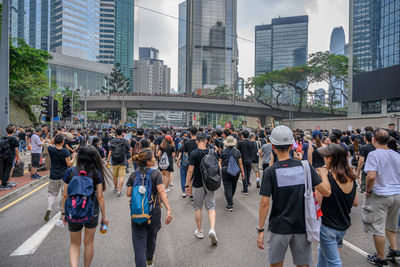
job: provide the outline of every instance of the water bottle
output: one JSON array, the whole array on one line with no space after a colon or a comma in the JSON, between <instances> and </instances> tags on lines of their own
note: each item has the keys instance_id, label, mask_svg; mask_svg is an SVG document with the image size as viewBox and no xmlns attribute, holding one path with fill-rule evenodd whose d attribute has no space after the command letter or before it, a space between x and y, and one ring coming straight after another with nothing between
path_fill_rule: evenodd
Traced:
<instances>
[{"instance_id":1,"label":"water bottle","mask_svg":"<svg viewBox=\"0 0 400 267\"><path fill-rule=\"evenodd\" d=\"M107 225L103 223L101 223L100 232L102 234L106 234L108 229Z\"/></svg>"},{"instance_id":2,"label":"water bottle","mask_svg":"<svg viewBox=\"0 0 400 267\"><path fill-rule=\"evenodd\" d=\"M61 219L57 219L55 225L58 227L63 228L64 226L64 224L62 220Z\"/></svg>"}]
</instances>

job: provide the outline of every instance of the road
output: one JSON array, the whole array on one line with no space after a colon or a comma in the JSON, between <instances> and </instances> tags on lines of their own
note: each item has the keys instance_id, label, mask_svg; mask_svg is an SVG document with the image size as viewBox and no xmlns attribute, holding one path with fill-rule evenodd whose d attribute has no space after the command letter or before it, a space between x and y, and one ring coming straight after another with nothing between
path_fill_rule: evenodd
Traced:
<instances>
[{"instance_id":1,"label":"road","mask_svg":"<svg viewBox=\"0 0 400 267\"><path fill-rule=\"evenodd\" d=\"M218 246L211 246L208 238L201 240L196 239L193 234L195 228L194 215L191 202L187 199L182 199L180 189L178 188L179 172L175 172L174 178L175 184L168 196L173 210L173 222L168 226L164 224L158 235L154 266L266 266L266 252L258 249L256 245L256 226L258 222L258 205L260 198L258 191L254 186L249 188L249 195L241 195L239 183L239 193L235 197L235 211L231 212L224 210L226 205L222 188L216 193L217 217L216 229L219 241ZM66 228L55 227L50 231L41 244L37 240L31 241L40 245L33 255L9 256L44 225L43 217L47 207L47 185L36 192L0 213L1 228L0 233L0 266L68 266L69 233ZM108 233L104 235L97 232L95 238L95 254L92 266L134 266L134 258L131 237L129 204L126 195L118 199L113 193L111 184L105 193L107 216L110 220ZM355 267L370 266L362 255L363 251L369 253L374 252L372 236L362 231L361 214L361 206L352 210L352 225L344 239L351 244L343 247L341 254L343 265ZM208 233L209 227L206 214L203 210L203 220L205 232ZM290 252L288 252L284 266L293 266ZM313 244L313 251L314 267L317 256L317 245ZM162 218L166 218L164 209ZM391 262L391 266L400 266ZM83 266L83 259L79 265ZM360 200L362 204L363 197Z\"/></svg>"}]
</instances>

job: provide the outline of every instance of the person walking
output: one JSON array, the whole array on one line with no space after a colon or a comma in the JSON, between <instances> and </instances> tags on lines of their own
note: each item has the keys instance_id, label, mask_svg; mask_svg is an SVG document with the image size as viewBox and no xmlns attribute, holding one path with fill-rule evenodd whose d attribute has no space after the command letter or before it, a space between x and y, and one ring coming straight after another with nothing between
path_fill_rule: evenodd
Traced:
<instances>
[{"instance_id":1,"label":"person walking","mask_svg":"<svg viewBox=\"0 0 400 267\"><path fill-rule=\"evenodd\" d=\"M160 198L167 210L167 217L165 220L165 224L169 224L172 220L172 214L167 195L164 189L163 181L161 173L155 169L150 175L152 187L152 197L155 201L155 205L153 209L151 217L149 219L150 223L145 222L145 223L138 224L131 221L132 239L135 257L135 263L137 267L153 266L154 257L153 256L155 251L157 235L161 227L161 205ZM138 164L138 170L132 173L126 184L127 188L127 196L131 197L135 179L137 179L137 174L144 175L155 165L156 160L152 151L148 148L142 150L133 156L133 160Z\"/></svg>"},{"instance_id":2,"label":"person walking","mask_svg":"<svg viewBox=\"0 0 400 267\"><path fill-rule=\"evenodd\" d=\"M400 207L400 154L388 148L389 134L386 130L378 129L374 133L372 139L372 143L376 150L369 152L365 165L364 170L367 174L366 181L366 191L362 214L364 230L372 233L376 251L376 253L367 256L367 261L374 265L381 266L388 264L387 260L393 261L400 260L400 252L397 247L396 236L398 229L398 222ZM389 242L389 251L385 257L385 234Z\"/></svg>"},{"instance_id":3,"label":"person walking","mask_svg":"<svg viewBox=\"0 0 400 267\"><path fill-rule=\"evenodd\" d=\"M163 140L158 151L157 156L159 159L160 157L159 167L162 173L165 188L167 193L171 191L169 188L170 184L172 186L172 182L171 175L174 171L174 167L175 149L172 137L170 135L166 135ZM163 157L167 157L168 161L168 166L162 166L162 161Z\"/></svg>"},{"instance_id":4,"label":"person walking","mask_svg":"<svg viewBox=\"0 0 400 267\"><path fill-rule=\"evenodd\" d=\"M241 154L235 147L237 143L236 139L229 135L226 140L222 141L225 147L222 151L219 159L222 171L222 177L224 188L224 192L227 203L226 209L232 212L234 210L233 203L233 198L235 194L238 181L240 173L242 176L242 181L244 178L244 172ZM238 167L237 174L229 173L228 171L228 167L231 161L231 156Z\"/></svg>"},{"instance_id":5,"label":"person walking","mask_svg":"<svg viewBox=\"0 0 400 267\"><path fill-rule=\"evenodd\" d=\"M361 146L359 159L358 166L356 172L356 176L361 177L360 188L360 192L363 193L366 191L366 180L367 174L364 169L365 168L365 164L367 160L369 153L376 150L375 146L372 143L373 132L366 132L365 136L364 137L365 145Z\"/></svg>"},{"instance_id":6,"label":"person walking","mask_svg":"<svg viewBox=\"0 0 400 267\"><path fill-rule=\"evenodd\" d=\"M272 150L272 145L269 139L269 136L268 136L263 140L265 140L265 144L262 145L259 151L259 154L262 159L262 164L263 174L265 170L267 167L268 169L271 160Z\"/></svg>"},{"instance_id":7,"label":"person walking","mask_svg":"<svg viewBox=\"0 0 400 267\"><path fill-rule=\"evenodd\" d=\"M243 166L244 168L245 178L243 181L243 189L241 193L248 195L248 186L251 186L250 179L251 170L252 158L254 147L253 142L248 139L249 137L249 132L245 129L242 133L242 135L244 139L239 141L238 144L238 149L240 152L242 156Z\"/></svg>"},{"instance_id":8,"label":"person walking","mask_svg":"<svg viewBox=\"0 0 400 267\"><path fill-rule=\"evenodd\" d=\"M257 188L260 188L260 179L259 160L259 153L258 153L261 147L257 137L256 134L252 133L250 136L250 139L253 145L252 154L252 158L251 169L254 173L256 177L256 184Z\"/></svg>"},{"instance_id":9,"label":"person walking","mask_svg":"<svg viewBox=\"0 0 400 267\"><path fill-rule=\"evenodd\" d=\"M69 258L71 267L79 267L80 250L82 239L82 229L85 228L84 239L84 245L85 249L84 254L84 267L90 267L94 254L94 238L99 217L99 209L102 215L101 223L109 226L109 221L106 216L105 201L102 192L106 190L106 170L102 161L96 149L92 146L84 146L78 151L77 161L77 165L67 170L63 178L64 184L64 193L62 209L62 218L64 223L68 225L68 229L70 233L70 239ZM88 223L75 223L67 222L65 215L65 202L68 197L68 186L72 178L79 175L81 171L87 172L86 176L93 180L93 185L94 187L93 194L90 196L94 202L94 216Z\"/></svg>"},{"instance_id":10,"label":"person walking","mask_svg":"<svg viewBox=\"0 0 400 267\"><path fill-rule=\"evenodd\" d=\"M40 159L42 151L42 147L43 143L40 137L42 133L42 129L41 128L37 128L34 133L31 137L31 147L32 145L31 152L31 178L36 179L40 179L41 177L37 172L37 168L39 167L40 163Z\"/></svg>"},{"instance_id":11,"label":"person walking","mask_svg":"<svg viewBox=\"0 0 400 267\"><path fill-rule=\"evenodd\" d=\"M308 149L307 151L308 155L307 159L314 169L320 168L321 167L325 165L324 159L322 155L318 152L318 149L322 147L322 141L321 143L322 138L322 134L320 131L316 130L312 133L312 140L310 145L309 143Z\"/></svg>"},{"instance_id":12,"label":"person walking","mask_svg":"<svg viewBox=\"0 0 400 267\"><path fill-rule=\"evenodd\" d=\"M264 249L264 225L269 210L270 200L272 196L272 209L269 217L268 238L268 246L267 259L270 265L274 267L283 266L283 264L288 246L290 246L294 264L298 266L308 266L312 264L311 242L307 241L304 206L305 180L305 173L301 161L291 158L289 152L295 142L292 131L287 126L279 126L274 128L271 134L270 139L277 157L278 161L264 172L260 191L261 199L259 206L259 223L257 229L258 234L257 245L258 249ZM312 186L324 196L328 197L331 193L329 181L323 177L321 179L313 168L310 166Z\"/></svg>"},{"instance_id":13,"label":"person walking","mask_svg":"<svg viewBox=\"0 0 400 267\"><path fill-rule=\"evenodd\" d=\"M18 140L14 137L14 133L15 129L11 124L6 129L6 136L0 140L0 153L1 151L0 160L0 173L1 183L0 190L8 190L17 185L15 182L9 182L12 171L14 165L20 161L19 150L19 144Z\"/></svg>"},{"instance_id":14,"label":"person walking","mask_svg":"<svg viewBox=\"0 0 400 267\"><path fill-rule=\"evenodd\" d=\"M321 206L322 214L322 225L320 231L320 242L318 252L318 256L317 267L338 267L342 266L340 255L338 250L341 246L343 238L347 230L351 225L351 221L350 214L352 206L358 207L358 195L357 190L356 177L350 168L347 161L347 154L342 145L332 144L327 146L319 148L317 150L324 158L325 162L325 166L317 170L318 174L329 181L331 189L331 195L328 197L324 197L316 190L316 196Z\"/></svg>"}]
</instances>

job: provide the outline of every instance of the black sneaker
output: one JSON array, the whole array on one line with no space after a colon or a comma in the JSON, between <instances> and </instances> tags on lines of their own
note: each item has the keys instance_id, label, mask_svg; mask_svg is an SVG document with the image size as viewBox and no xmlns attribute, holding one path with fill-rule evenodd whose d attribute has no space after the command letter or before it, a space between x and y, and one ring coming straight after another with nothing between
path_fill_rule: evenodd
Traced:
<instances>
[{"instance_id":1,"label":"black sneaker","mask_svg":"<svg viewBox=\"0 0 400 267\"><path fill-rule=\"evenodd\" d=\"M44 218L45 221L48 222L50 218L50 215L51 211L49 210L47 210L45 215Z\"/></svg>"},{"instance_id":2,"label":"black sneaker","mask_svg":"<svg viewBox=\"0 0 400 267\"><path fill-rule=\"evenodd\" d=\"M256 182L257 188L260 188L260 181L258 181Z\"/></svg>"},{"instance_id":3,"label":"black sneaker","mask_svg":"<svg viewBox=\"0 0 400 267\"><path fill-rule=\"evenodd\" d=\"M367 256L366 260L370 263L377 266L382 267L388 265L388 261L385 259L379 259L377 255L378 254L374 254L372 255L367 255Z\"/></svg>"},{"instance_id":4,"label":"black sneaker","mask_svg":"<svg viewBox=\"0 0 400 267\"><path fill-rule=\"evenodd\" d=\"M248 186L252 186L252 185L249 181Z\"/></svg>"},{"instance_id":5,"label":"black sneaker","mask_svg":"<svg viewBox=\"0 0 400 267\"><path fill-rule=\"evenodd\" d=\"M194 201L194 200L193 196L190 196L189 199L190 201Z\"/></svg>"},{"instance_id":6,"label":"black sneaker","mask_svg":"<svg viewBox=\"0 0 400 267\"><path fill-rule=\"evenodd\" d=\"M231 212L233 212L234 209L233 206L228 206L230 205L226 206L226 209Z\"/></svg>"},{"instance_id":7,"label":"black sneaker","mask_svg":"<svg viewBox=\"0 0 400 267\"><path fill-rule=\"evenodd\" d=\"M242 189L241 193L247 195L248 195L248 191L243 191Z\"/></svg>"},{"instance_id":8,"label":"black sneaker","mask_svg":"<svg viewBox=\"0 0 400 267\"><path fill-rule=\"evenodd\" d=\"M400 259L400 251L398 250L392 250L389 246L389 251L386 257L386 259L393 262L394 261L399 261Z\"/></svg>"}]
</instances>

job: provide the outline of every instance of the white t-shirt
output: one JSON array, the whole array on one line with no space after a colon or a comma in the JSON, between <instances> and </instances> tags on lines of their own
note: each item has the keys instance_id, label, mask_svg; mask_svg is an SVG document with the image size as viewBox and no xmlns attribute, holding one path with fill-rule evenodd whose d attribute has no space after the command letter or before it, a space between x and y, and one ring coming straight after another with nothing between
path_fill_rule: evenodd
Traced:
<instances>
[{"instance_id":1,"label":"white t-shirt","mask_svg":"<svg viewBox=\"0 0 400 267\"><path fill-rule=\"evenodd\" d=\"M400 154L392 150L378 149L371 152L368 155L364 170L367 174L369 171L373 171L377 172L375 183L373 187L373 193L380 196L388 196L398 194L400 194Z\"/></svg>"},{"instance_id":2,"label":"white t-shirt","mask_svg":"<svg viewBox=\"0 0 400 267\"><path fill-rule=\"evenodd\" d=\"M40 154L42 151L42 147L39 145L42 144L42 143L39 136L37 134L33 134L31 137L31 142L32 146L31 153L33 153Z\"/></svg>"}]
</instances>

